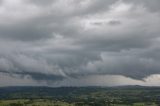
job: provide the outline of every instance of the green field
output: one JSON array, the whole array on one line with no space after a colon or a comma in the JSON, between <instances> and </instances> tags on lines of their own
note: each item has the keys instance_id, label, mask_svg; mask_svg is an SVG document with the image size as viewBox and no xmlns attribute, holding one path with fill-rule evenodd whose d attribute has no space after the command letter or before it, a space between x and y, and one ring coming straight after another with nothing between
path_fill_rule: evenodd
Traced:
<instances>
[{"instance_id":1,"label":"green field","mask_svg":"<svg viewBox=\"0 0 160 106\"><path fill-rule=\"evenodd\" d=\"M112 104L106 104L108 103L101 105L100 104L102 103L97 104L91 103L93 104L89 103L91 104L86 104L82 102L74 103L70 103L70 104L65 102L53 100L41 99L36 99L32 100L28 99L19 99L15 100L0 100L0 106L159 106L154 103L135 103L131 105L127 104L129 105L125 104L114 104L110 103Z\"/></svg>"},{"instance_id":2,"label":"green field","mask_svg":"<svg viewBox=\"0 0 160 106\"><path fill-rule=\"evenodd\" d=\"M0 106L74 106L74 105L66 103L66 102L57 101L44 99L36 99L32 100L26 99L20 99L18 100L1 100L0 102Z\"/></svg>"}]
</instances>

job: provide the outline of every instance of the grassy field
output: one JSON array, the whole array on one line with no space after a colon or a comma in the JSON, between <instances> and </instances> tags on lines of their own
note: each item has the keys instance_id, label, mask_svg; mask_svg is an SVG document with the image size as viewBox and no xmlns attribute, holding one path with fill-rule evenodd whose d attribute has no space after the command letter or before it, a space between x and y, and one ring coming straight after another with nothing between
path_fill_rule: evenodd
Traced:
<instances>
[{"instance_id":1,"label":"grassy field","mask_svg":"<svg viewBox=\"0 0 160 106\"><path fill-rule=\"evenodd\" d=\"M19 99L15 100L0 100L0 106L74 106L73 104L65 103L67 102L58 101L43 99L36 99L32 100L26 99Z\"/></svg>"},{"instance_id":2,"label":"grassy field","mask_svg":"<svg viewBox=\"0 0 160 106\"><path fill-rule=\"evenodd\" d=\"M70 104L62 101L51 100L47 99L49 100L45 99L33 99L35 100L27 99L19 99L15 100L0 100L0 106L100 106L98 105L93 104L87 105L88 104L84 105L86 104L74 103ZM159 106L154 103L135 103L131 105L123 104L106 104L102 106Z\"/></svg>"}]
</instances>

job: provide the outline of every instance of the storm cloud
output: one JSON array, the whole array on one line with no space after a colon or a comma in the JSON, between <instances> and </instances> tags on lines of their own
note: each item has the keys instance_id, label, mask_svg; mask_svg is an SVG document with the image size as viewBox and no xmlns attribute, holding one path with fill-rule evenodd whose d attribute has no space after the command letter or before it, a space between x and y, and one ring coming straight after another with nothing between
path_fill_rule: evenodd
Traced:
<instances>
[{"instance_id":1,"label":"storm cloud","mask_svg":"<svg viewBox=\"0 0 160 106\"><path fill-rule=\"evenodd\" d=\"M160 1L158 0L116 0L42 0L1 0L0 3L0 74L8 75L14 78L23 79L27 76L30 80L41 82L41 81L54 82L64 81L70 79L75 80L96 76L110 75L121 76L136 80L143 80L152 75L160 74L160 29L160 12L159 7Z\"/></svg>"}]
</instances>

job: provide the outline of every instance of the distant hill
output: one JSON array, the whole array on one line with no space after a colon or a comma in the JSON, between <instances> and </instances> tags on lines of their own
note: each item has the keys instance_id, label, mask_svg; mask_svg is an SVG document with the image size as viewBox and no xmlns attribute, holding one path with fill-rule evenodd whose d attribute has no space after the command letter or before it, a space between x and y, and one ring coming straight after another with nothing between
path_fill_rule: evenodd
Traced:
<instances>
[{"instance_id":1,"label":"distant hill","mask_svg":"<svg viewBox=\"0 0 160 106\"><path fill-rule=\"evenodd\" d=\"M138 95L147 96L160 96L160 87L154 87L136 86L126 86L108 87L72 87L59 87L55 88L49 87L42 87L23 86L19 87L0 87L0 99L14 99L31 98L54 98L58 99L68 97L72 97L70 98L77 97L83 95L90 95L95 92L99 92L99 94L104 94L114 96L118 96L123 94L124 95L133 95L134 93Z\"/></svg>"}]
</instances>

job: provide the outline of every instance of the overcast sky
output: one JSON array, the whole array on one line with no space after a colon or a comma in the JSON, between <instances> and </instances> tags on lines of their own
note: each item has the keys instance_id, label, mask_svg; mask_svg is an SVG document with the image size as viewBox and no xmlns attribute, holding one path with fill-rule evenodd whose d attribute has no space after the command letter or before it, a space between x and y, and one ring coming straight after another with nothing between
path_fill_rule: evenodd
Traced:
<instances>
[{"instance_id":1,"label":"overcast sky","mask_svg":"<svg viewBox=\"0 0 160 106\"><path fill-rule=\"evenodd\" d=\"M98 85L103 86L128 85L139 85L160 86L160 9L160 0L0 0L0 86L32 85L39 86L83 86Z\"/></svg>"}]
</instances>

